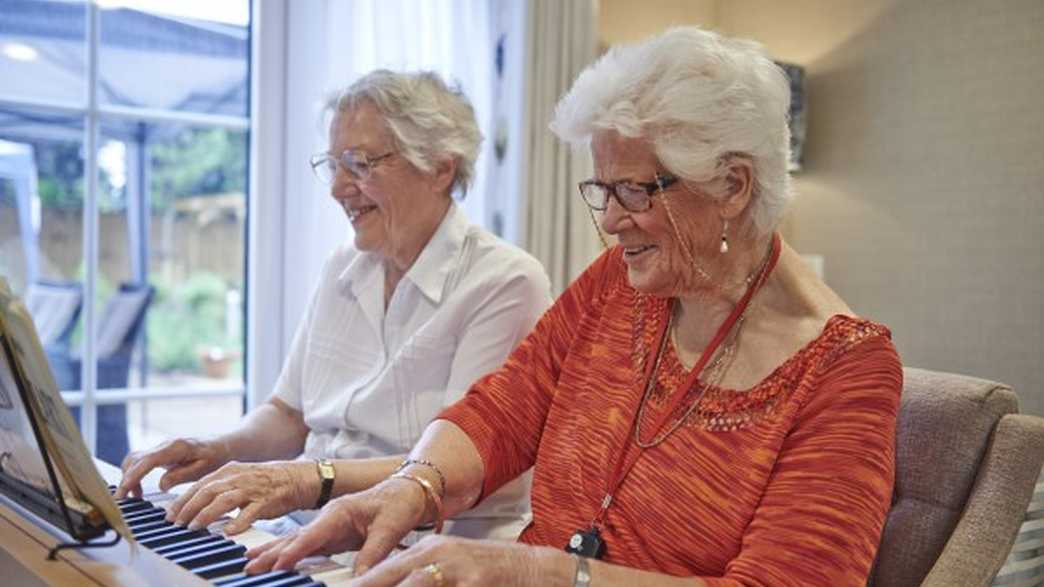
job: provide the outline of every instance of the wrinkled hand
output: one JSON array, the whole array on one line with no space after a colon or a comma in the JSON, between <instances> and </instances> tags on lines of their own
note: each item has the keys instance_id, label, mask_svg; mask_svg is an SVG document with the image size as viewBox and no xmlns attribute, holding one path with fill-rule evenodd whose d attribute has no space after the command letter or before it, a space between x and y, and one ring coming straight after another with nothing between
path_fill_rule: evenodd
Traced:
<instances>
[{"instance_id":1,"label":"wrinkled hand","mask_svg":"<svg viewBox=\"0 0 1044 587\"><path fill-rule=\"evenodd\" d=\"M152 470L158 467L168 469L159 482L160 490L165 491L178 484L193 481L217 469L231 459L227 446L221 441L204 441L192 439L177 439L163 443L149 451L130 453L122 463L123 478L115 494L115 498L122 498L128 495L142 496L141 480Z\"/></svg>"},{"instance_id":2,"label":"wrinkled hand","mask_svg":"<svg viewBox=\"0 0 1044 587\"><path fill-rule=\"evenodd\" d=\"M313 507L319 496L320 483L315 464L309 461L283 461L259 464L228 463L216 471L205 476L168 506L167 520L194 529L207 526L235 508L241 509L239 515L223 528L228 536L242 532L258 519L274 518L296 510Z\"/></svg>"},{"instance_id":3,"label":"wrinkled hand","mask_svg":"<svg viewBox=\"0 0 1044 587\"><path fill-rule=\"evenodd\" d=\"M384 559L411 530L422 523L427 505L427 498L422 489L414 483L403 479L389 479L365 491L341 497L328 503L317 518L300 530L247 551L246 556L253 559L245 569L249 573L292 569L301 559L318 554L332 554L359 549L355 559L356 573Z\"/></svg>"},{"instance_id":4,"label":"wrinkled hand","mask_svg":"<svg viewBox=\"0 0 1044 587\"><path fill-rule=\"evenodd\" d=\"M436 563L442 574L445 586L473 587L495 585L499 587L530 587L548 584L547 568L541 556L546 549L520 544L489 540L477 540L454 537L432 535L426 537L404 552L381 563L350 583L351 587L388 587L402 585L433 585L433 579L424 568L431 563Z\"/></svg>"}]
</instances>

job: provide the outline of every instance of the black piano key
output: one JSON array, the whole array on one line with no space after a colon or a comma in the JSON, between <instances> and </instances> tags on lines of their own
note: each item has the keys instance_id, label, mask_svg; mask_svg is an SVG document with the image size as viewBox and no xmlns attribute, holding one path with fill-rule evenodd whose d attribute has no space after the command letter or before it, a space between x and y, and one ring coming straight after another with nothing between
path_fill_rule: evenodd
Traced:
<instances>
[{"instance_id":1,"label":"black piano key","mask_svg":"<svg viewBox=\"0 0 1044 587\"><path fill-rule=\"evenodd\" d=\"M134 501L133 500L117 505L123 515L155 509L153 505L148 502L140 500Z\"/></svg>"},{"instance_id":2,"label":"black piano key","mask_svg":"<svg viewBox=\"0 0 1044 587\"><path fill-rule=\"evenodd\" d=\"M247 547L234 543L204 547L197 552L186 553L176 557L171 556L167 558L173 562L185 568L191 569L208 565L218 562L235 558L240 557L245 553Z\"/></svg>"},{"instance_id":3,"label":"black piano key","mask_svg":"<svg viewBox=\"0 0 1044 587\"><path fill-rule=\"evenodd\" d=\"M174 525L164 520L158 520L160 521L155 521L136 524L128 524L132 532L136 536L141 535L147 532L162 528L174 527Z\"/></svg>"},{"instance_id":4,"label":"black piano key","mask_svg":"<svg viewBox=\"0 0 1044 587\"><path fill-rule=\"evenodd\" d=\"M148 540L160 535L164 535L170 533L182 530L187 530L186 527L171 524L168 527L145 531L135 537L140 541Z\"/></svg>"},{"instance_id":5,"label":"black piano key","mask_svg":"<svg viewBox=\"0 0 1044 587\"><path fill-rule=\"evenodd\" d=\"M326 587L325 583L317 581L311 581L309 582L296 587ZM269 586L264 586L267 587Z\"/></svg>"},{"instance_id":6,"label":"black piano key","mask_svg":"<svg viewBox=\"0 0 1044 587\"><path fill-rule=\"evenodd\" d=\"M174 562L178 562L186 557L193 556L203 553L212 552L232 546L236 546L236 543L222 538L220 540L211 542L206 542L190 545L183 545L179 544L181 547L176 550L168 552L162 556Z\"/></svg>"},{"instance_id":7,"label":"black piano key","mask_svg":"<svg viewBox=\"0 0 1044 587\"><path fill-rule=\"evenodd\" d=\"M128 516L154 512L158 509L145 502L140 503L135 503L120 507L120 512L124 517Z\"/></svg>"},{"instance_id":8,"label":"black piano key","mask_svg":"<svg viewBox=\"0 0 1044 587\"><path fill-rule=\"evenodd\" d=\"M208 535L205 531L195 530L195 531L180 527L173 527L171 528L158 530L150 532L148 536L144 535L137 537L138 541L143 547L150 549L161 546Z\"/></svg>"},{"instance_id":9,"label":"black piano key","mask_svg":"<svg viewBox=\"0 0 1044 587\"><path fill-rule=\"evenodd\" d=\"M124 516L124 521L129 525L137 524L154 521L165 520L166 514L164 510L159 509L154 511L137 512L131 515Z\"/></svg>"},{"instance_id":10,"label":"black piano key","mask_svg":"<svg viewBox=\"0 0 1044 587\"><path fill-rule=\"evenodd\" d=\"M270 571L262 574L229 578L220 580L215 583L215 587L257 587L265 584L270 581L275 581L281 579L296 577L296 573L288 571Z\"/></svg>"},{"instance_id":11,"label":"black piano key","mask_svg":"<svg viewBox=\"0 0 1044 587\"><path fill-rule=\"evenodd\" d=\"M317 583L306 575L296 575L294 576L275 580L271 582L266 582L259 585L258 587L297 587L305 585L311 585Z\"/></svg>"},{"instance_id":12,"label":"black piano key","mask_svg":"<svg viewBox=\"0 0 1044 587\"><path fill-rule=\"evenodd\" d=\"M221 543L227 540L219 535L213 534L171 544L153 549L152 552L165 557L169 554L170 555L201 545Z\"/></svg>"},{"instance_id":13,"label":"black piano key","mask_svg":"<svg viewBox=\"0 0 1044 587\"><path fill-rule=\"evenodd\" d=\"M234 573L241 572L249 561L245 556L236 558L193 569L192 572L201 578L208 579L225 576Z\"/></svg>"}]
</instances>

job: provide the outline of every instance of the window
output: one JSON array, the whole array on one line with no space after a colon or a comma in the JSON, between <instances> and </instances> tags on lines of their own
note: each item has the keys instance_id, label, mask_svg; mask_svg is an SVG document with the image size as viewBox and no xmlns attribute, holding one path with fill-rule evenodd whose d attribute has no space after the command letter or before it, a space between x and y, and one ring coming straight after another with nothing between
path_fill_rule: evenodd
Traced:
<instances>
[{"instance_id":1,"label":"window","mask_svg":"<svg viewBox=\"0 0 1044 587\"><path fill-rule=\"evenodd\" d=\"M118 465L128 449L144 448L170 436L210 434L224 429L243 413L246 276L246 237L250 62L250 0L209 0L205 2L163 2L156 0L5 0L0 19L0 140L0 273L29 303L39 327L46 317L47 332L40 331L56 381L79 418L87 444L100 457ZM96 335L85 336L90 323Z\"/></svg>"}]
</instances>

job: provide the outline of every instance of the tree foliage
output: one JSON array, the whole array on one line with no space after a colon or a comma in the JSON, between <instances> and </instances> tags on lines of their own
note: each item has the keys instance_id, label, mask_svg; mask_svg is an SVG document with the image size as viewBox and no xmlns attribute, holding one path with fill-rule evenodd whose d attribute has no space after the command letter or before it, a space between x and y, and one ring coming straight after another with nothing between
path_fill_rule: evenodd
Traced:
<instances>
[{"instance_id":1,"label":"tree foliage","mask_svg":"<svg viewBox=\"0 0 1044 587\"><path fill-rule=\"evenodd\" d=\"M149 170L151 197L149 201L154 210L163 210L179 198L235 192L246 193L247 141L244 133L220 128L185 128L173 135L169 132L159 133L149 145L151 169ZM48 208L78 209L83 207L85 166L80 143L66 142L41 139L20 141L32 145L35 155L38 179L38 191L42 206ZM115 189L112 180L102 168L99 173L98 202L102 210L120 209L126 205L125 194ZM128 167L137 163L133 160L127 160Z\"/></svg>"},{"instance_id":2,"label":"tree foliage","mask_svg":"<svg viewBox=\"0 0 1044 587\"><path fill-rule=\"evenodd\" d=\"M245 193L246 182L247 145L243 134L223 129L186 129L169 141L155 144L151 149L152 161L152 204L154 208L164 208L177 198L233 192Z\"/></svg>"}]
</instances>

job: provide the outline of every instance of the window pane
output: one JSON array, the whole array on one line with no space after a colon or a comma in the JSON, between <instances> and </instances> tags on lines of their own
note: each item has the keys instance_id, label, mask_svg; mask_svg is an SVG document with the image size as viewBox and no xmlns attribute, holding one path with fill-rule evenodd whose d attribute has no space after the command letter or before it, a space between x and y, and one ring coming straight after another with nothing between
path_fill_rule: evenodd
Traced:
<instances>
[{"instance_id":1,"label":"window pane","mask_svg":"<svg viewBox=\"0 0 1044 587\"><path fill-rule=\"evenodd\" d=\"M108 2L123 7L102 9L100 26L101 44L99 59L99 99L101 104L121 105L238 116L247 116L248 76L248 34L249 0L217 0L196 3L135 1Z\"/></svg>"},{"instance_id":2,"label":"window pane","mask_svg":"<svg viewBox=\"0 0 1044 587\"><path fill-rule=\"evenodd\" d=\"M156 130L149 155L151 169L149 181L151 206L150 281L156 288L156 306L148 324L150 336L150 386L234 387L243 385L245 249L247 133L222 129L164 126Z\"/></svg>"},{"instance_id":3,"label":"window pane","mask_svg":"<svg viewBox=\"0 0 1044 587\"><path fill-rule=\"evenodd\" d=\"M195 389L231 389L243 386L242 368L244 311L245 192L247 145L245 132L171 124L104 120L98 152L98 187L99 231L96 300L99 333L96 345L99 390L133 387ZM127 408L121 405L99 407L98 456L113 463L119 463L129 447Z\"/></svg>"},{"instance_id":4,"label":"window pane","mask_svg":"<svg viewBox=\"0 0 1044 587\"><path fill-rule=\"evenodd\" d=\"M154 289L146 311L144 360L133 364L131 386L169 387L236 387L242 385L243 322L247 138L244 132L169 124L105 124L99 151L99 295L110 298L120 286L146 283ZM136 308L143 300L133 298L126 303Z\"/></svg>"},{"instance_id":5,"label":"window pane","mask_svg":"<svg viewBox=\"0 0 1044 587\"><path fill-rule=\"evenodd\" d=\"M32 316L60 390L79 390L82 349L82 284L85 272L82 249L83 224L84 162L82 156L82 121L77 117L58 115L41 110L0 110L0 264L0 273L6 277L18 295L23 296Z\"/></svg>"},{"instance_id":6,"label":"window pane","mask_svg":"<svg viewBox=\"0 0 1044 587\"><path fill-rule=\"evenodd\" d=\"M241 397L231 397L221 396L204 398L154 399L128 402L128 426L131 450L145 450L169 439L190 436L209 436L227 432L240 419L243 412L243 401Z\"/></svg>"},{"instance_id":7,"label":"window pane","mask_svg":"<svg viewBox=\"0 0 1044 587\"><path fill-rule=\"evenodd\" d=\"M84 44L86 33L86 4L82 1L19 0L4 0L0 12L0 81L0 98L68 103L82 105L85 101L85 76L86 64Z\"/></svg>"}]
</instances>

